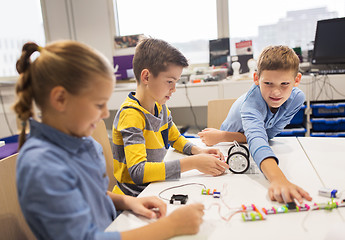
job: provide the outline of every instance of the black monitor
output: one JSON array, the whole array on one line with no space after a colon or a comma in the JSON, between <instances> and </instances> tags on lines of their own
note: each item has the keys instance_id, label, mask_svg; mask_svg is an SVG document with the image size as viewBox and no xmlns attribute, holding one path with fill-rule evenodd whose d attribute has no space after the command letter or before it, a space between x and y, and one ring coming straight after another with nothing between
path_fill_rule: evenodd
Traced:
<instances>
[{"instance_id":1,"label":"black monitor","mask_svg":"<svg viewBox=\"0 0 345 240\"><path fill-rule=\"evenodd\" d=\"M333 19L321 20L317 22L317 25L315 37L314 47L312 59L312 64L345 64L345 18L335 18Z\"/></svg>"},{"instance_id":2,"label":"black monitor","mask_svg":"<svg viewBox=\"0 0 345 240\"><path fill-rule=\"evenodd\" d=\"M209 42L209 52L210 56L209 65L212 66L227 66L227 68L229 64L228 61L229 61L228 57L230 57L230 43L229 38L223 38L219 39L211 40Z\"/></svg>"}]
</instances>

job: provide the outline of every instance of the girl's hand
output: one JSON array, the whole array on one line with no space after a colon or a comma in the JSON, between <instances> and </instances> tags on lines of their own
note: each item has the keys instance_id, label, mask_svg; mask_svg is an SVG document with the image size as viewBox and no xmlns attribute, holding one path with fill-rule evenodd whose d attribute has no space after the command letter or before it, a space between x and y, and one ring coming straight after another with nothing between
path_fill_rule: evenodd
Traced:
<instances>
[{"instance_id":1,"label":"girl's hand","mask_svg":"<svg viewBox=\"0 0 345 240\"><path fill-rule=\"evenodd\" d=\"M204 214L204 205L203 205L199 203L195 203L197 204L192 204L185 206L179 208L170 214L167 218L170 222L169 226L176 231L174 235L179 235L196 234L199 230L200 225L202 222L202 218Z\"/></svg>"}]
</instances>

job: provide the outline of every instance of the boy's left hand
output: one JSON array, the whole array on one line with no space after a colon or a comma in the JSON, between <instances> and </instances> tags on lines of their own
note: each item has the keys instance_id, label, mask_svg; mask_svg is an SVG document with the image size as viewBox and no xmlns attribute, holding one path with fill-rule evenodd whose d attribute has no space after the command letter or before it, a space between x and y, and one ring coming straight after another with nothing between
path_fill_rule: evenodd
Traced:
<instances>
[{"instance_id":1,"label":"boy's left hand","mask_svg":"<svg viewBox=\"0 0 345 240\"><path fill-rule=\"evenodd\" d=\"M133 197L129 199L127 199L127 202L129 210L131 210L135 213L148 218L153 219L163 217L166 215L166 211L167 207L165 203L160 199L157 197Z\"/></svg>"},{"instance_id":2,"label":"boy's left hand","mask_svg":"<svg viewBox=\"0 0 345 240\"><path fill-rule=\"evenodd\" d=\"M272 181L269 187L268 192L269 196L272 201L277 201L280 203L287 203L292 202L295 198L301 205L303 202L303 198L309 201L313 200L312 199L308 193L303 189L285 179L286 180L282 180Z\"/></svg>"}]
</instances>

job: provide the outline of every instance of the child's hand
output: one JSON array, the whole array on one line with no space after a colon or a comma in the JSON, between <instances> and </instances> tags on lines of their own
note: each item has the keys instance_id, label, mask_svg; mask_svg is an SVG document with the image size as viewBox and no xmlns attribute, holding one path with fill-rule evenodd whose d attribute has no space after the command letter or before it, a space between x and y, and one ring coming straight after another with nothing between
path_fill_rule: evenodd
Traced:
<instances>
[{"instance_id":1,"label":"child's hand","mask_svg":"<svg viewBox=\"0 0 345 240\"><path fill-rule=\"evenodd\" d=\"M200 225L202 222L202 217L204 214L204 205L199 203L195 204L192 204L185 206L179 208L170 214L167 218L171 222L170 225L175 231L175 235L179 235L196 234L199 230Z\"/></svg>"},{"instance_id":2,"label":"child's hand","mask_svg":"<svg viewBox=\"0 0 345 240\"><path fill-rule=\"evenodd\" d=\"M190 156L190 158L196 158L195 164L195 168L201 172L214 176L216 176L220 175L224 173L226 169L229 169L229 165L218 158L212 155L208 154L199 154L194 156Z\"/></svg>"},{"instance_id":3,"label":"child's hand","mask_svg":"<svg viewBox=\"0 0 345 240\"><path fill-rule=\"evenodd\" d=\"M223 161L224 161L224 157L220 150L215 148L202 148L195 146L193 146L192 149L192 153L193 155L202 154L209 154L213 155Z\"/></svg>"},{"instance_id":4,"label":"child's hand","mask_svg":"<svg viewBox=\"0 0 345 240\"><path fill-rule=\"evenodd\" d=\"M205 129L198 133L198 135L202 141L204 143L208 146L211 146L216 144L222 141L221 140L222 131L214 128L205 128Z\"/></svg>"},{"instance_id":5,"label":"child's hand","mask_svg":"<svg viewBox=\"0 0 345 240\"><path fill-rule=\"evenodd\" d=\"M166 215L166 205L162 200L157 197L139 197L135 198L133 197L127 202L129 210L131 210L135 213L151 219L163 217Z\"/></svg>"},{"instance_id":6,"label":"child's hand","mask_svg":"<svg viewBox=\"0 0 345 240\"><path fill-rule=\"evenodd\" d=\"M272 201L277 201L281 203L285 203L292 202L295 198L301 205L303 202L303 198L309 201L313 200L312 199L308 193L303 189L285 179L285 180L281 181L283 180L272 181L268 190L268 192L269 196Z\"/></svg>"},{"instance_id":7,"label":"child's hand","mask_svg":"<svg viewBox=\"0 0 345 240\"><path fill-rule=\"evenodd\" d=\"M209 154L213 155L223 161L224 161L224 156L220 150L215 148L209 148L207 149L201 149L201 152L199 153Z\"/></svg>"},{"instance_id":8,"label":"child's hand","mask_svg":"<svg viewBox=\"0 0 345 240\"><path fill-rule=\"evenodd\" d=\"M260 166L262 171L271 184L270 185L268 191L269 196L272 201L277 201L281 203L286 202L284 203L292 202L295 198L300 204L303 203L303 198L309 201L313 200L308 193L304 190L296 185L289 182L283 173L278 166L276 160L273 158L267 158L262 161Z\"/></svg>"}]
</instances>

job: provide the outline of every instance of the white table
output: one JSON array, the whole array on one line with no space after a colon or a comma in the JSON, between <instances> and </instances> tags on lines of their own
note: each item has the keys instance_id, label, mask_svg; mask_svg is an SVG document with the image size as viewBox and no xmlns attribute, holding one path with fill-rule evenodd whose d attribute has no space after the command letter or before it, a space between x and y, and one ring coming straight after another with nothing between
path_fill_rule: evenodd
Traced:
<instances>
[{"instance_id":1,"label":"white table","mask_svg":"<svg viewBox=\"0 0 345 240\"><path fill-rule=\"evenodd\" d=\"M316 172L319 176L324 187L338 190L341 195L339 200L345 198L345 138L322 138L318 137L308 138L299 137L298 139L302 147ZM345 239L345 218L344 209L339 209L341 220L336 221L336 217L330 219L333 225L330 229L325 239L330 240ZM324 220L322 218L321 224Z\"/></svg>"},{"instance_id":2,"label":"white table","mask_svg":"<svg viewBox=\"0 0 345 240\"><path fill-rule=\"evenodd\" d=\"M210 196L201 195L202 186L192 185L168 191L163 193L163 197L169 198L173 194L188 194L189 198L188 203L201 202L206 206L204 221L197 235L177 237L173 239L281 239L323 239L331 227L342 220L345 213L345 209L338 209L331 212L323 210L308 212L268 215L265 221L244 222L240 214L234 215L232 219L227 222L221 219L218 213L218 208L211 204L218 203L221 207L221 214L226 217L232 212L224 206L221 199L215 199ZM245 205L255 204L259 208L267 208L283 205L269 200L267 192L269 183L257 168L256 174L247 174L237 175L230 173L217 177L213 177L205 175L196 170L183 173L181 179L174 181L151 183L139 196L146 196L157 195L164 189L186 183L204 183L207 188L221 190L223 199L228 206L235 208ZM289 180L307 190L313 198L313 202L324 203L330 199L318 195L318 191L323 184L319 176L310 162L301 145L301 139L292 138L275 138L270 144L280 161L280 167ZM130 212L124 212L108 227L107 231L121 231L133 229L144 225L152 221L135 215ZM170 149L165 159L167 161L181 157L180 153ZM230 143L223 143L217 145L226 156ZM168 214L180 206L168 204ZM193 139L199 146L203 146L199 139Z\"/></svg>"},{"instance_id":3,"label":"white table","mask_svg":"<svg viewBox=\"0 0 345 240\"><path fill-rule=\"evenodd\" d=\"M336 189L339 191L345 191L345 142L345 138L327 138L327 139L320 137L306 138L300 137L298 139L302 146L306 154L311 161L314 168L317 173L320 177L322 181L324 187ZM343 194L343 198L345 198L345 192Z\"/></svg>"}]
</instances>

